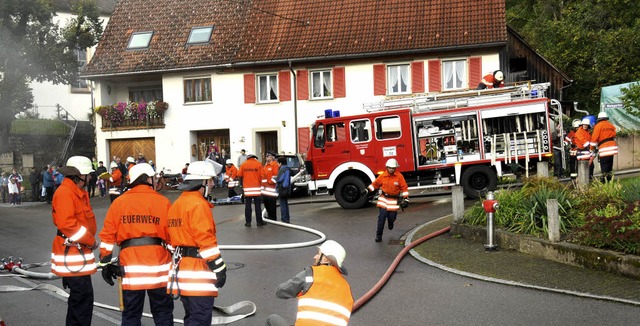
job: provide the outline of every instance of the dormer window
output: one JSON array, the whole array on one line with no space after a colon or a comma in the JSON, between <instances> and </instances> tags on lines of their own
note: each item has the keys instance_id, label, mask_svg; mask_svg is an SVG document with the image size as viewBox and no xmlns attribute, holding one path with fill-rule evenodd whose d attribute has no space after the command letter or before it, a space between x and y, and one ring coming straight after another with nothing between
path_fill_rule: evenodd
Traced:
<instances>
[{"instance_id":1,"label":"dormer window","mask_svg":"<svg viewBox=\"0 0 640 326\"><path fill-rule=\"evenodd\" d=\"M207 26L205 27L195 27L191 29L187 43L191 45L196 44L201 44L208 43L210 40L213 28L213 26Z\"/></svg>"},{"instance_id":2,"label":"dormer window","mask_svg":"<svg viewBox=\"0 0 640 326\"><path fill-rule=\"evenodd\" d=\"M129 41L129 43L127 49L145 49L149 47L150 42L153 35L153 34L152 30L151 32L141 32L133 33Z\"/></svg>"}]
</instances>

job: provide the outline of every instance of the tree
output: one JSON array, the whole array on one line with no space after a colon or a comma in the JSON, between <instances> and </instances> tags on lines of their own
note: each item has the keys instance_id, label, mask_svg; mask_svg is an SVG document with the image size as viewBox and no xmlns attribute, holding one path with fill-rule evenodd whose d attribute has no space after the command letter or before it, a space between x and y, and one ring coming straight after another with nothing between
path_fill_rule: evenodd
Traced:
<instances>
[{"instance_id":1,"label":"tree","mask_svg":"<svg viewBox=\"0 0 640 326\"><path fill-rule=\"evenodd\" d=\"M33 98L29 84L33 81L41 82L48 81L57 84L70 84L78 79L78 65L74 50L88 48L96 45L103 30L95 0L75 0L71 7L75 18L70 20L66 26L60 28L54 23L55 9L53 0L1 0L0 5L0 152L4 152L8 147L9 131L16 114L32 108Z\"/></svg>"},{"instance_id":2,"label":"tree","mask_svg":"<svg viewBox=\"0 0 640 326\"><path fill-rule=\"evenodd\" d=\"M567 100L580 102L582 107L595 114L599 109L600 87L640 80L640 19L640 8L634 0L507 0L507 22L517 31L542 55L574 79L574 84L566 90Z\"/></svg>"},{"instance_id":3,"label":"tree","mask_svg":"<svg viewBox=\"0 0 640 326\"><path fill-rule=\"evenodd\" d=\"M624 104L625 110L630 114L640 117L640 83L635 83L626 88L621 89L623 95L621 98Z\"/></svg>"}]
</instances>

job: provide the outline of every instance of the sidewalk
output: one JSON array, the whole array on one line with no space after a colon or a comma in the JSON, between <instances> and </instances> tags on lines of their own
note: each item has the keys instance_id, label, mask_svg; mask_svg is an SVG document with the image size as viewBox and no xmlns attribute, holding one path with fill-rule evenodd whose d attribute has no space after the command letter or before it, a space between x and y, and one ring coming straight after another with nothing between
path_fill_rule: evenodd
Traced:
<instances>
[{"instance_id":1,"label":"sidewalk","mask_svg":"<svg viewBox=\"0 0 640 326\"><path fill-rule=\"evenodd\" d=\"M422 243L410 251L411 255L428 265L454 273L481 280L531 288L605 300L627 303L640 306L640 280L616 275L611 273L576 267L551 261L515 251L499 250L490 252L485 250L483 244L470 241L447 233ZM442 229L451 225L453 218L448 216L418 227L406 236L405 243L410 243L428 234Z\"/></svg>"}]
</instances>

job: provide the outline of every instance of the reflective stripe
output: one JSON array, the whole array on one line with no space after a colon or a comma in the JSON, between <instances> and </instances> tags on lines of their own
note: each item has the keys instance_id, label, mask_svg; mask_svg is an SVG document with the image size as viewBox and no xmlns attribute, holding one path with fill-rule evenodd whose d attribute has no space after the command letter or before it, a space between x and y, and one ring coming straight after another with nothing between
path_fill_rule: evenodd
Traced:
<instances>
[{"instance_id":1,"label":"reflective stripe","mask_svg":"<svg viewBox=\"0 0 640 326\"><path fill-rule=\"evenodd\" d=\"M305 306L310 307L314 307L334 311L346 317L346 318L350 318L351 313L350 310L338 304L328 301L321 300L309 298L303 298L298 301L298 306L301 307Z\"/></svg>"},{"instance_id":2,"label":"reflective stripe","mask_svg":"<svg viewBox=\"0 0 640 326\"><path fill-rule=\"evenodd\" d=\"M262 195L273 197L277 197L278 195L277 191L276 191L275 187L267 187L263 189L261 193L262 193Z\"/></svg>"},{"instance_id":3,"label":"reflective stripe","mask_svg":"<svg viewBox=\"0 0 640 326\"><path fill-rule=\"evenodd\" d=\"M204 259L215 256L220 255L220 251L218 247L213 247L206 250L199 251L200 256Z\"/></svg>"},{"instance_id":4,"label":"reflective stripe","mask_svg":"<svg viewBox=\"0 0 640 326\"><path fill-rule=\"evenodd\" d=\"M306 276L305 278L305 282L310 283L312 283L314 281L313 276Z\"/></svg>"},{"instance_id":5,"label":"reflective stripe","mask_svg":"<svg viewBox=\"0 0 640 326\"><path fill-rule=\"evenodd\" d=\"M601 148L599 150L599 156L610 156L618 154L618 147L616 146L609 146L611 147L607 147Z\"/></svg>"},{"instance_id":6,"label":"reflective stripe","mask_svg":"<svg viewBox=\"0 0 640 326\"><path fill-rule=\"evenodd\" d=\"M182 282L178 281L178 286L181 292L182 291L202 291L217 292L217 288L214 284L210 283L194 283ZM170 283L167 283L168 288ZM174 288L175 290L175 286L174 284Z\"/></svg>"},{"instance_id":7,"label":"reflective stripe","mask_svg":"<svg viewBox=\"0 0 640 326\"><path fill-rule=\"evenodd\" d=\"M403 198L404 197L408 197L409 195L408 191L406 191L402 193Z\"/></svg>"},{"instance_id":8,"label":"reflective stripe","mask_svg":"<svg viewBox=\"0 0 640 326\"><path fill-rule=\"evenodd\" d=\"M210 271L178 271L178 278L189 279L208 279L215 280L216 278L215 273L214 273ZM170 275L172 275L172 271L170 271Z\"/></svg>"},{"instance_id":9,"label":"reflective stripe","mask_svg":"<svg viewBox=\"0 0 640 326\"><path fill-rule=\"evenodd\" d=\"M261 194L261 187L254 187L250 188L244 188L244 191L245 195L249 196L252 195L256 195L256 196Z\"/></svg>"},{"instance_id":10,"label":"reflective stripe","mask_svg":"<svg viewBox=\"0 0 640 326\"><path fill-rule=\"evenodd\" d=\"M76 232L73 236L69 237L70 240L76 242L86 234L87 230L84 226L81 226L78 232Z\"/></svg>"},{"instance_id":11,"label":"reflective stripe","mask_svg":"<svg viewBox=\"0 0 640 326\"><path fill-rule=\"evenodd\" d=\"M93 260L95 259L94 255L91 251L91 253L85 253L84 258L83 256L79 254L75 255L68 255L67 254L66 259L64 255L56 255L52 253L52 259L54 262L58 262L62 263L66 260L67 263L80 262L88 261Z\"/></svg>"},{"instance_id":12,"label":"reflective stripe","mask_svg":"<svg viewBox=\"0 0 640 326\"><path fill-rule=\"evenodd\" d=\"M52 263L51 266L51 270L61 274L76 275L81 272L89 272L94 271L97 269L95 263L88 263L83 267L79 270L77 271L73 269L74 265L70 266L72 268L74 272L73 273L68 270L64 265L64 263L60 263L60 265L54 264L56 263Z\"/></svg>"},{"instance_id":13,"label":"reflective stripe","mask_svg":"<svg viewBox=\"0 0 640 326\"><path fill-rule=\"evenodd\" d=\"M108 251L113 251L114 245L115 244L110 244L103 242L100 244L100 248L103 248L107 250Z\"/></svg>"},{"instance_id":14,"label":"reflective stripe","mask_svg":"<svg viewBox=\"0 0 640 326\"><path fill-rule=\"evenodd\" d=\"M297 313L297 320L304 319L308 319L320 321L326 323L333 325L342 326L347 326L347 321L336 317L321 313L318 312L302 311Z\"/></svg>"},{"instance_id":15,"label":"reflective stripe","mask_svg":"<svg viewBox=\"0 0 640 326\"><path fill-rule=\"evenodd\" d=\"M169 271L170 265L172 264L169 263L162 265L151 266L139 265L130 265L124 266L125 272L126 273L156 273L161 272L161 273Z\"/></svg>"},{"instance_id":16,"label":"reflective stripe","mask_svg":"<svg viewBox=\"0 0 640 326\"><path fill-rule=\"evenodd\" d=\"M122 281L123 285L144 285L159 284L163 285L167 283L168 281L167 277L168 276L164 275L153 277L131 277L125 273L125 277L122 278Z\"/></svg>"}]
</instances>

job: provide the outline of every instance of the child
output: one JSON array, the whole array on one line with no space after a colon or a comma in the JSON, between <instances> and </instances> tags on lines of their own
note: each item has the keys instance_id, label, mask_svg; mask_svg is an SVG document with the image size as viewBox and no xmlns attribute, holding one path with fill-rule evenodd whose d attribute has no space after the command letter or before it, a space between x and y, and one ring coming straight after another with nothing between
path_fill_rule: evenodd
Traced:
<instances>
[{"instance_id":1,"label":"child","mask_svg":"<svg viewBox=\"0 0 640 326\"><path fill-rule=\"evenodd\" d=\"M10 178L10 181L8 185L10 204L13 205L20 205L20 195L17 182L15 178Z\"/></svg>"}]
</instances>

